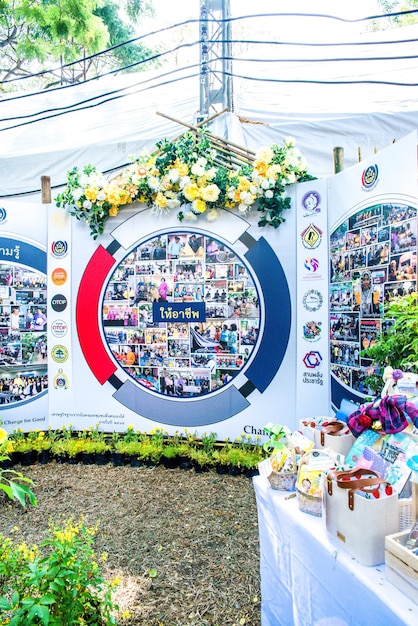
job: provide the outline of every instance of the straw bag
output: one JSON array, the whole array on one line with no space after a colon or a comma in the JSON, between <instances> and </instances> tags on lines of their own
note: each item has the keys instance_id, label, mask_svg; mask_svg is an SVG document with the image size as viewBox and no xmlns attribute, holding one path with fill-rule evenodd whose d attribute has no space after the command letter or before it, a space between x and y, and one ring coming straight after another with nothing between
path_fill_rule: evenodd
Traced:
<instances>
[{"instance_id":1,"label":"straw bag","mask_svg":"<svg viewBox=\"0 0 418 626\"><path fill-rule=\"evenodd\" d=\"M328 532L334 539L338 540L345 549L362 564L368 566L377 565L385 561L385 536L398 531L398 494L392 490L392 486L375 472L371 470L360 468L355 468L347 471L335 472L328 472L324 488L324 502L326 526Z\"/></svg>"},{"instance_id":2,"label":"straw bag","mask_svg":"<svg viewBox=\"0 0 418 626\"><path fill-rule=\"evenodd\" d=\"M329 451L313 449L303 455L299 463L298 474L296 484L297 499L299 508L301 511L317 517L322 517L322 476L323 470L328 469L335 466L335 459Z\"/></svg>"},{"instance_id":3,"label":"straw bag","mask_svg":"<svg viewBox=\"0 0 418 626\"><path fill-rule=\"evenodd\" d=\"M289 441L286 447L289 455L281 469L276 469L273 461L272 466L272 471L268 476L268 481L273 489L285 491L294 491L297 475L297 469L295 449L291 442Z\"/></svg>"}]
</instances>

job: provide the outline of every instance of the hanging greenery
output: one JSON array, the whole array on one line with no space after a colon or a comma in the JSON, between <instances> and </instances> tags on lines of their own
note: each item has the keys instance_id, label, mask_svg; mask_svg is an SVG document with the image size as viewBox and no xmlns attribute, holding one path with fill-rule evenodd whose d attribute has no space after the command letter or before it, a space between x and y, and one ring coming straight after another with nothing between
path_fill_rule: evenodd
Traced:
<instances>
[{"instance_id":1,"label":"hanging greenery","mask_svg":"<svg viewBox=\"0 0 418 626\"><path fill-rule=\"evenodd\" d=\"M290 199L286 194L286 186L314 178L307 173L307 162L295 146L293 139L287 138L282 146L275 144L259 149L252 160L227 159L224 148L216 143L205 129L200 129L195 133L187 132L175 141L163 140L157 144L158 152L152 155L144 153L138 157L115 178L108 180L92 165L86 165L81 171L76 167L67 173L67 187L55 200L57 206L67 209L69 213L88 225L93 239L103 233L108 218L116 216L123 207L135 201L146 204L155 214L168 213L177 210L179 220L195 221L203 215L208 221L215 221L222 209L236 210L246 216L254 207L260 214L258 223L259 227L270 226L277 228L285 219L283 212L290 207Z\"/></svg>"}]
</instances>

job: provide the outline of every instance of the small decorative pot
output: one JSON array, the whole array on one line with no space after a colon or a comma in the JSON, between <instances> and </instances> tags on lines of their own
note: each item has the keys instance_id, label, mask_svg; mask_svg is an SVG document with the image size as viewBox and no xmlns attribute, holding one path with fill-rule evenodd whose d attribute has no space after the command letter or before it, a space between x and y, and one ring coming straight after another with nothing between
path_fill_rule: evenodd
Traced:
<instances>
[{"instance_id":1,"label":"small decorative pot","mask_svg":"<svg viewBox=\"0 0 418 626\"><path fill-rule=\"evenodd\" d=\"M33 464L34 462L34 453L31 449L30 451L26 451L21 453L21 455L20 462L22 466L29 466Z\"/></svg>"},{"instance_id":2,"label":"small decorative pot","mask_svg":"<svg viewBox=\"0 0 418 626\"><path fill-rule=\"evenodd\" d=\"M109 459L108 458L108 453L104 452L105 453L96 453L95 458L96 465L103 466L107 464Z\"/></svg>"}]
</instances>

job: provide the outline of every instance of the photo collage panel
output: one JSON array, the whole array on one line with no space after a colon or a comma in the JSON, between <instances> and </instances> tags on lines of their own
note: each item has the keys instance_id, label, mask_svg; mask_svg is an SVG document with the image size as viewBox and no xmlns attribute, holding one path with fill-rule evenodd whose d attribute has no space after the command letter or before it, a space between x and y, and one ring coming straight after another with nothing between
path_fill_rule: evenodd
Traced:
<instances>
[{"instance_id":1,"label":"photo collage panel","mask_svg":"<svg viewBox=\"0 0 418 626\"><path fill-rule=\"evenodd\" d=\"M417 291L417 209L408 205L393 203L381 203L358 211L342 223L331 233L330 242L330 350L331 372L341 382L359 393L374 395L364 382L371 361L361 353L374 344L388 322L383 319L385 305L397 297Z\"/></svg>"},{"instance_id":2,"label":"photo collage panel","mask_svg":"<svg viewBox=\"0 0 418 626\"><path fill-rule=\"evenodd\" d=\"M139 384L160 394L184 398L195 397L215 391L231 381L244 367L256 345L260 326L260 303L255 283L247 266L229 247L217 240L197 233L177 232L158 236L139 245L117 266L105 288L102 312L104 334L114 359ZM152 309L155 302L162 303L204 303L205 321L189 323L185 321L154 322Z\"/></svg>"},{"instance_id":3,"label":"photo collage panel","mask_svg":"<svg viewBox=\"0 0 418 626\"><path fill-rule=\"evenodd\" d=\"M30 399L48 388L47 364L47 323L46 276L30 270L25 267L14 264L0 263L0 404L6 405Z\"/></svg>"}]
</instances>

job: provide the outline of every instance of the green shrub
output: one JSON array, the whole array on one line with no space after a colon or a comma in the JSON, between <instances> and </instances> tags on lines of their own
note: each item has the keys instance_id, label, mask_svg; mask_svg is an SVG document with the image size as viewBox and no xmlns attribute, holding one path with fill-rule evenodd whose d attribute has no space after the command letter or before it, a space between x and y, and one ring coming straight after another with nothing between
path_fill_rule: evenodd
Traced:
<instances>
[{"instance_id":1,"label":"green shrub","mask_svg":"<svg viewBox=\"0 0 418 626\"><path fill-rule=\"evenodd\" d=\"M93 537L97 528L86 528L82 520L75 524L71 519L61 527L49 526L50 535L39 547L35 546L30 548L24 543L13 544L11 540L0 535L0 608L4 622L11 626L28 626L34 624L41 624L47 626L59 626L75 624L85 624L91 626L109 626L117 623L112 613L119 608L112 603L112 593L115 583L106 583L103 578L98 560L93 549Z\"/></svg>"}]
</instances>

